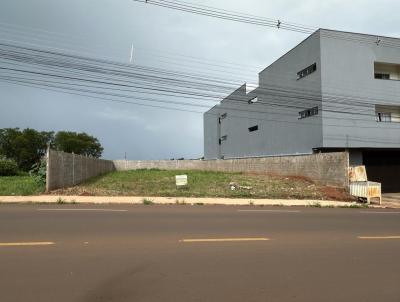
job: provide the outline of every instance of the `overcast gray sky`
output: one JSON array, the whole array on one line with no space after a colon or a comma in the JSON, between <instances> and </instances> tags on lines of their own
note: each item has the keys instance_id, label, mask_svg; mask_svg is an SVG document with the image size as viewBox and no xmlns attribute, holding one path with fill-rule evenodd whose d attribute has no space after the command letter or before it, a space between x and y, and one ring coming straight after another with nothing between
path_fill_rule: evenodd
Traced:
<instances>
[{"instance_id":1,"label":"overcast gray sky","mask_svg":"<svg viewBox=\"0 0 400 302\"><path fill-rule=\"evenodd\" d=\"M0 0L0 39L54 47L96 57L105 57L127 63L130 55L131 44L134 43L134 59L136 64L208 74L240 82L257 83L257 73L306 37L302 34L209 18L125 0ZM123 158L125 151L129 159L197 158L203 155L203 127L202 114L175 111L97 101L88 98L24 87L0 82L0 128L8 127L33 128L40 130L56 130L84 131L99 138L105 149L103 156L110 159ZM400 0L365 1L359 0L305 0L301 1L289 0L272 1L264 0L229 1L225 0L191 0L197 3L311 26L399 37L400 33L398 16ZM189 57L199 57L198 61Z\"/></svg>"}]
</instances>

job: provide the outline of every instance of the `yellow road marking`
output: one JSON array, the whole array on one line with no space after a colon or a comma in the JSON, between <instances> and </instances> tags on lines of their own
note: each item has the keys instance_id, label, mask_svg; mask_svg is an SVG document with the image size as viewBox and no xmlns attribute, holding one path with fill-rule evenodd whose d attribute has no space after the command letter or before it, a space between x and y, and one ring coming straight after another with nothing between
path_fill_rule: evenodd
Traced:
<instances>
[{"instance_id":1,"label":"yellow road marking","mask_svg":"<svg viewBox=\"0 0 400 302\"><path fill-rule=\"evenodd\" d=\"M271 240L268 238L209 238L207 239L183 239L179 241L182 242L189 243L198 242L231 242L250 241L264 241Z\"/></svg>"},{"instance_id":2,"label":"yellow road marking","mask_svg":"<svg viewBox=\"0 0 400 302\"><path fill-rule=\"evenodd\" d=\"M299 213L302 211L298 210L242 210L240 209L236 211L241 212L261 212L259 213L263 212L278 213Z\"/></svg>"},{"instance_id":3,"label":"yellow road marking","mask_svg":"<svg viewBox=\"0 0 400 302\"><path fill-rule=\"evenodd\" d=\"M113 209L103 209L81 208L83 209L77 208L65 208L61 209L57 208L55 209L50 208L46 208L44 209L37 209L37 211L94 211L111 212L126 212L129 210Z\"/></svg>"},{"instance_id":4,"label":"yellow road marking","mask_svg":"<svg viewBox=\"0 0 400 302\"><path fill-rule=\"evenodd\" d=\"M400 214L400 211L389 211L391 212L387 211L360 211L360 213L369 214Z\"/></svg>"},{"instance_id":5,"label":"yellow road marking","mask_svg":"<svg viewBox=\"0 0 400 302\"><path fill-rule=\"evenodd\" d=\"M39 246L52 245L56 244L53 242L11 242L7 243L0 243L0 247L18 246Z\"/></svg>"},{"instance_id":6,"label":"yellow road marking","mask_svg":"<svg viewBox=\"0 0 400 302\"><path fill-rule=\"evenodd\" d=\"M358 239L364 239L368 240L379 239L400 239L400 236L358 236Z\"/></svg>"}]
</instances>

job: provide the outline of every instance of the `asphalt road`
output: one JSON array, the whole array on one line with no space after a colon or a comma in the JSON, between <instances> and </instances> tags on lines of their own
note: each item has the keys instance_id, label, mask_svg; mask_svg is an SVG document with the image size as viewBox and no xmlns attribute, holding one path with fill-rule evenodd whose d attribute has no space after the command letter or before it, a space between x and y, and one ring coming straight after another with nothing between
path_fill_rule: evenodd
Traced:
<instances>
[{"instance_id":1,"label":"asphalt road","mask_svg":"<svg viewBox=\"0 0 400 302\"><path fill-rule=\"evenodd\" d=\"M400 210L261 207L195 206L154 206L32 205L4 205L0 206L0 301L81 302L110 301L289 301L400 301Z\"/></svg>"}]
</instances>

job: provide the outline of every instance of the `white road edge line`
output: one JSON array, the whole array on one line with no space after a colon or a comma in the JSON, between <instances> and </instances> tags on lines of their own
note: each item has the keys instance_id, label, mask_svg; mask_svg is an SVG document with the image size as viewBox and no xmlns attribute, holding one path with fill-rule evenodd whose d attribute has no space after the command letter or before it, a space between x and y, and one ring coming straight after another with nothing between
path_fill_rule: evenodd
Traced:
<instances>
[{"instance_id":1,"label":"white road edge line","mask_svg":"<svg viewBox=\"0 0 400 302\"><path fill-rule=\"evenodd\" d=\"M240 210L240 209L236 211L241 212L268 212L285 213L299 213L302 211L298 210Z\"/></svg>"},{"instance_id":2,"label":"white road edge line","mask_svg":"<svg viewBox=\"0 0 400 302\"><path fill-rule=\"evenodd\" d=\"M66 209L35 209L38 211L94 211L111 212L126 212L129 210L122 210L104 209L70 209L64 208Z\"/></svg>"}]
</instances>

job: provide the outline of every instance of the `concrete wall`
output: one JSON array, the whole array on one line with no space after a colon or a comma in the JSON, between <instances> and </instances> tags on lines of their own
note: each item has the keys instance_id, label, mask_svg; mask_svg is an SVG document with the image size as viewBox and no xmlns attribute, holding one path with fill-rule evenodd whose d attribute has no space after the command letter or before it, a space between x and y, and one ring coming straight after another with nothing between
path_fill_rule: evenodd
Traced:
<instances>
[{"instance_id":1,"label":"concrete wall","mask_svg":"<svg viewBox=\"0 0 400 302\"><path fill-rule=\"evenodd\" d=\"M271 174L285 176L296 176L308 178L318 184L342 187L348 187L348 170L349 160L347 152L339 152L335 153L322 153L309 155L289 156L254 158L219 160L181 160L135 161L118 160L113 162L117 170L125 170L148 169L154 168L172 170L202 170L232 172L247 172Z\"/></svg>"},{"instance_id":2,"label":"concrete wall","mask_svg":"<svg viewBox=\"0 0 400 302\"><path fill-rule=\"evenodd\" d=\"M259 87L249 93L245 84L224 99L220 103L204 114L204 154L206 159L247 157L295 154L309 154L313 152L313 148L318 148L322 146L322 114L298 120L299 112L317 106L321 108L320 42L318 32L316 32L264 70L259 73ZM317 63L317 71L301 79L297 79L297 73L313 63ZM218 116L224 113L228 114L218 127ZM218 145L218 134L228 137ZM254 97L258 97L258 102L250 104L247 102ZM258 131L250 132L249 128L258 125Z\"/></svg>"},{"instance_id":3,"label":"concrete wall","mask_svg":"<svg viewBox=\"0 0 400 302\"><path fill-rule=\"evenodd\" d=\"M49 150L47 153L47 164L46 187L46 192L57 189L72 186L80 183L92 177L115 170L114 164L112 161L99 159L57 151Z\"/></svg>"}]
</instances>

